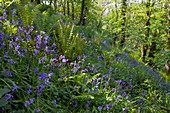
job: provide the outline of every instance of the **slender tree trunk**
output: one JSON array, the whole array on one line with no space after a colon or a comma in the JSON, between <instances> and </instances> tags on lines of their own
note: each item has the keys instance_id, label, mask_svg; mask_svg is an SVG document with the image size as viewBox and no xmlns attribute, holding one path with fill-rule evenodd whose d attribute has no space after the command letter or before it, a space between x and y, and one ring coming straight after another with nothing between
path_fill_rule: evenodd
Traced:
<instances>
[{"instance_id":1,"label":"slender tree trunk","mask_svg":"<svg viewBox=\"0 0 170 113\"><path fill-rule=\"evenodd\" d=\"M148 0L146 6L147 10L146 14L148 19L147 18L146 27L146 31L144 43L142 51L142 60L145 62L147 54L148 48L148 44L145 42L147 42L150 35L150 27L149 29L150 23L150 17L151 19L150 15L151 11L150 10L150 0Z\"/></svg>"},{"instance_id":2,"label":"slender tree trunk","mask_svg":"<svg viewBox=\"0 0 170 113\"><path fill-rule=\"evenodd\" d=\"M71 0L72 8L72 19L74 22L74 2L75 1Z\"/></svg>"},{"instance_id":3,"label":"slender tree trunk","mask_svg":"<svg viewBox=\"0 0 170 113\"><path fill-rule=\"evenodd\" d=\"M121 38L120 45L122 48L125 42L126 32L126 12L127 6L126 1L128 0L122 0L122 9L121 14L122 12L121 16L122 14L122 22L123 20L121 27L122 25L122 27L121 33L122 31L121 35L122 33Z\"/></svg>"},{"instance_id":4,"label":"slender tree trunk","mask_svg":"<svg viewBox=\"0 0 170 113\"><path fill-rule=\"evenodd\" d=\"M168 16L169 20L168 23L169 27L168 34L167 45L167 47L170 51L170 1L168 4Z\"/></svg>"},{"instance_id":5,"label":"slender tree trunk","mask_svg":"<svg viewBox=\"0 0 170 113\"><path fill-rule=\"evenodd\" d=\"M57 9L57 0L54 0L54 8L56 12Z\"/></svg>"},{"instance_id":6,"label":"slender tree trunk","mask_svg":"<svg viewBox=\"0 0 170 113\"><path fill-rule=\"evenodd\" d=\"M118 20L119 14L118 16L118 11L117 0L115 0L115 9L116 21L115 19L116 23ZM118 37L118 33L114 33L116 34L113 34L113 45L116 46L116 42Z\"/></svg>"},{"instance_id":7,"label":"slender tree trunk","mask_svg":"<svg viewBox=\"0 0 170 113\"><path fill-rule=\"evenodd\" d=\"M66 14L66 0L64 0L63 7L63 12L65 16Z\"/></svg>"},{"instance_id":8,"label":"slender tree trunk","mask_svg":"<svg viewBox=\"0 0 170 113\"><path fill-rule=\"evenodd\" d=\"M80 19L78 23L78 25L82 25L83 23L84 14L85 4L85 0L82 0L81 10Z\"/></svg>"},{"instance_id":9,"label":"slender tree trunk","mask_svg":"<svg viewBox=\"0 0 170 113\"><path fill-rule=\"evenodd\" d=\"M52 0L50 0L50 7L52 4Z\"/></svg>"},{"instance_id":10,"label":"slender tree trunk","mask_svg":"<svg viewBox=\"0 0 170 113\"><path fill-rule=\"evenodd\" d=\"M69 8L70 4L69 6L69 0L67 0L67 15L70 16L70 6Z\"/></svg>"}]
</instances>

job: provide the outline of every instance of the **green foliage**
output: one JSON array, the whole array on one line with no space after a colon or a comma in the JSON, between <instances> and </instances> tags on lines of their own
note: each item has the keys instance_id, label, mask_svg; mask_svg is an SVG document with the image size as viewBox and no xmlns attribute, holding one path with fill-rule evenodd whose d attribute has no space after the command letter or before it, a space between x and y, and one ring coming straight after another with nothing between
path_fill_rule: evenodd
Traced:
<instances>
[{"instance_id":1,"label":"green foliage","mask_svg":"<svg viewBox=\"0 0 170 113\"><path fill-rule=\"evenodd\" d=\"M82 55L82 51L85 44L85 39L84 39L79 36L78 37L78 33L74 33L74 24L72 25L61 25L61 23L62 22L58 21L58 25L59 27L57 31L57 32L54 29L55 40L58 48L60 52L60 54L62 54L68 57L69 58L73 58L73 59L77 57L78 55ZM57 34L57 37L56 35Z\"/></svg>"}]
</instances>

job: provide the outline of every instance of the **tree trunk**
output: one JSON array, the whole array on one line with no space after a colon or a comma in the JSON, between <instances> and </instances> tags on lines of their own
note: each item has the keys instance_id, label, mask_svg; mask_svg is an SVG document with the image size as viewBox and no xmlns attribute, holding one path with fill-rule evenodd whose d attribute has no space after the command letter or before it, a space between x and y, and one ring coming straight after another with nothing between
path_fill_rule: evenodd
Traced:
<instances>
[{"instance_id":1,"label":"tree trunk","mask_svg":"<svg viewBox=\"0 0 170 113\"><path fill-rule=\"evenodd\" d=\"M50 7L52 4L52 0L50 0Z\"/></svg>"},{"instance_id":2,"label":"tree trunk","mask_svg":"<svg viewBox=\"0 0 170 113\"><path fill-rule=\"evenodd\" d=\"M168 50L170 50L170 1L168 4L168 15L169 21L168 22L169 28L168 33L167 46Z\"/></svg>"},{"instance_id":3,"label":"tree trunk","mask_svg":"<svg viewBox=\"0 0 170 113\"><path fill-rule=\"evenodd\" d=\"M74 2L75 1L71 0L72 8L72 19L74 22Z\"/></svg>"},{"instance_id":4,"label":"tree trunk","mask_svg":"<svg viewBox=\"0 0 170 113\"><path fill-rule=\"evenodd\" d=\"M65 11L66 7L66 0L64 0L63 8L63 12L65 16L66 14L66 9Z\"/></svg>"},{"instance_id":5,"label":"tree trunk","mask_svg":"<svg viewBox=\"0 0 170 113\"><path fill-rule=\"evenodd\" d=\"M150 17L151 19L150 15L151 11L150 10L150 0L148 0L146 6L147 10L146 14L148 19L147 18L146 27L146 31L144 43L146 44L143 45L142 54L142 60L145 62L147 54L148 48L148 44L145 42L147 42L150 35L150 27L149 29L150 23Z\"/></svg>"},{"instance_id":6,"label":"tree trunk","mask_svg":"<svg viewBox=\"0 0 170 113\"><path fill-rule=\"evenodd\" d=\"M70 4L69 6L69 0L67 0L67 15L70 16L70 6L69 8Z\"/></svg>"},{"instance_id":7,"label":"tree trunk","mask_svg":"<svg viewBox=\"0 0 170 113\"><path fill-rule=\"evenodd\" d=\"M78 25L82 25L83 23L84 14L85 4L85 0L82 0L81 10L80 19L78 23Z\"/></svg>"},{"instance_id":8,"label":"tree trunk","mask_svg":"<svg viewBox=\"0 0 170 113\"><path fill-rule=\"evenodd\" d=\"M126 1L128 0L122 0L122 9L121 13L123 14L121 14L123 22L122 23L121 25L122 27L121 33L122 31L121 35L121 38L120 45L122 48L125 42L126 32L126 10L127 6Z\"/></svg>"}]
</instances>

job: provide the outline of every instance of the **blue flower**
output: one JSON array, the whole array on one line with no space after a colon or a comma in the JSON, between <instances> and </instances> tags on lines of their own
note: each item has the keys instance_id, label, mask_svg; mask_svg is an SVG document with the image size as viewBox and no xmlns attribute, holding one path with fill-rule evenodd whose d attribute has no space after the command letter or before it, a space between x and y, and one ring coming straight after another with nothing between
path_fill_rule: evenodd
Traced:
<instances>
[{"instance_id":1,"label":"blue flower","mask_svg":"<svg viewBox=\"0 0 170 113\"><path fill-rule=\"evenodd\" d=\"M36 74L39 69L39 68L36 67L34 70L34 74Z\"/></svg>"},{"instance_id":2,"label":"blue flower","mask_svg":"<svg viewBox=\"0 0 170 113\"><path fill-rule=\"evenodd\" d=\"M31 88L33 87L29 86L27 92L27 94L30 94L32 92Z\"/></svg>"},{"instance_id":3,"label":"blue flower","mask_svg":"<svg viewBox=\"0 0 170 113\"><path fill-rule=\"evenodd\" d=\"M39 75L39 80L42 80L46 78L47 76L47 74L43 72Z\"/></svg>"},{"instance_id":4,"label":"blue flower","mask_svg":"<svg viewBox=\"0 0 170 113\"><path fill-rule=\"evenodd\" d=\"M12 92L14 92L18 87L14 82L13 86L15 87L12 88Z\"/></svg>"},{"instance_id":5,"label":"blue flower","mask_svg":"<svg viewBox=\"0 0 170 113\"><path fill-rule=\"evenodd\" d=\"M103 107L104 106L98 106L98 110L101 111Z\"/></svg>"},{"instance_id":6,"label":"blue flower","mask_svg":"<svg viewBox=\"0 0 170 113\"><path fill-rule=\"evenodd\" d=\"M42 92L44 88L44 85L42 84L38 85L36 88L36 92Z\"/></svg>"},{"instance_id":7,"label":"blue flower","mask_svg":"<svg viewBox=\"0 0 170 113\"><path fill-rule=\"evenodd\" d=\"M14 97L12 96L14 95L8 94L7 94L6 93L5 98L6 101Z\"/></svg>"},{"instance_id":8,"label":"blue flower","mask_svg":"<svg viewBox=\"0 0 170 113\"><path fill-rule=\"evenodd\" d=\"M36 112L40 112L40 109L38 108L37 107Z\"/></svg>"},{"instance_id":9,"label":"blue flower","mask_svg":"<svg viewBox=\"0 0 170 113\"><path fill-rule=\"evenodd\" d=\"M3 18L1 15L0 20L3 20L1 21L5 20L4 17Z\"/></svg>"},{"instance_id":10,"label":"blue flower","mask_svg":"<svg viewBox=\"0 0 170 113\"><path fill-rule=\"evenodd\" d=\"M24 102L24 106L26 107L34 102L34 98L32 98Z\"/></svg>"},{"instance_id":11,"label":"blue flower","mask_svg":"<svg viewBox=\"0 0 170 113\"><path fill-rule=\"evenodd\" d=\"M44 80L44 84L49 85L50 83L50 82L48 78Z\"/></svg>"},{"instance_id":12,"label":"blue flower","mask_svg":"<svg viewBox=\"0 0 170 113\"><path fill-rule=\"evenodd\" d=\"M85 104L85 107L89 107L89 106L91 102L90 101L86 101L88 102Z\"/></svg>"},{"instance_id":13,"label":"blue flower","mask_svg":"<svg viewBox=\"0 0 170 113\"><path fill-rule=\"evenodd\" d=\"M74 86L74 90L75 92L78 88L78 86Z\"/></svg>"}]
</instances>

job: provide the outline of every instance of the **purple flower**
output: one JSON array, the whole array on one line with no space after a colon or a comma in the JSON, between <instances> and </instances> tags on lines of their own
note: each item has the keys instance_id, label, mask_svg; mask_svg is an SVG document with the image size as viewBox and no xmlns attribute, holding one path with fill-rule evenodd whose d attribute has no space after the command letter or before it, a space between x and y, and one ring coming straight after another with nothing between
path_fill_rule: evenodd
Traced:
<instances>
[{"instance_id":1,"label":"purple flower","mask_svg":"<svg viewBox=\"0 0 170 113\"><path fill-rule=\"evenodd\" d=\"M64 59L66 58L62 59L63 64L64 63L68 62L68 59Z\"/></svg>"},{"instance_id":2,"label":"purple flower","mask_svg":"<svg viewBox=\"0 0 170 113\"><path fill-rule=\"evenodd\" d=\"M38 108L37 107L36 112L40 112L40 109Z\"/></svg>"},{"instance_id":3,"label":"purple flower","mask_svg":"<svg viewBox=\"0 0 170 113\"><path fill-rule=\"evenodd\" d=\"M42 44L41 43L42 36L41 35L37 35L36 38L38 44Z\"/></svg>"},{"instance_id":4,"label":"purple flower","mask_svg":"<svg viewBox=\"0 0 170 113\"><path fill-rule=\"evenodd\" d=\"M122 86L126 84L125 83L123 80L117 80L118 85Z\"/></svg>"},{"instance_id":5,"label":"purple flower","mask_svg":"<svg viewBox=\"0 0 170 113\"><path fill-rule=\"evenodd\" d=\"M50 83L50 82L48 78L44 80L44 84L49 85Z\"/></svg>"},{"instance_id":6,"label":"purple flower","mask_svg":"<svg viewBox=\"0 0 170 113\"><path fill-rule=\"evenodd\" d=\"M27 94L30 94L32 92L31 88L33 87L29 86L27 92Z\"/></svg>"},{"instance_id":7,"label":"purple flower","mask_svg":"<svg viewBox=\"0 0 170 113\"><path fill-rule=\"evenodd\" d=\"M61 55L60 54L59 60L65 59L65 56Z\"/></svg>"},{"instance_id":8,"label":"purple flower","mask_svg":"<svg viewBox=\"0 0 170 113\"><path fill-rule=\"evenodd\" d=\"M36 88L36 92L42 92L44 88L44 85L42 84L38 85Z\"/></svg>"},{"instance_id":9,"label":"purple flower","mask_svg":"<svg viewBox=\"0 0 170 113\"><path fill-rule=\"evenodd\" d=\"M98 106L98 110L101 111L103 107L104 106Z\"/></svg>"},{"instance_id":10,"label":"purple flower","mask_svg":"<svg viewBox=\"0 0 170 113\"><path fill-rule=\"evenodd\" d=\"M74 90L75 92L78 88L78 86L74 86Z\"/></svg>"},{"instance_id":11,"label":"purple flower","mask_svg":"<svg viewBox=\"0 0 170 113\"><path fill-rule=\"evenodd\" d=\"M128 108L126 107L121 109L125 112L124 113L126 113L127 110L128 112Z\"/></svg>"},{"instance_id":12,"label":"purple flower","mask_svg":"<svg viewBox=\"0 0 170 113\"><path fill-rule=\"evenodd\" d=\"M6 93L5 98L6 101L14 97L12 96L14 95L8 94L7 94Z\"/></svg>"},{"instance_id":13,"label":"purple flower","mask_svg":"<svg viewBox=\"0 0 170 113\"><path fill-rule=\"evenodd\" d=\"M54 73L52 72L48 74L48 76L50 79L52 75L53 77Z\"/></svg>"},{"instance_id":14,"label":"purple flower","mask_svg":"<svg viewBox=\"0 0 170 113\"><path fill-rule=\"evenodd\" d=\"M30 104L29 101L25 101L24 104L25 108L26 107Z\"/></svg>"},{"instance_id":15,"label":"purple flower","mask_svg":"<svg viewBox=\"0 0 170 113\"><path fill-rule=\"evenodd\" d=\"M4 70L6 71L6 76L11 77L12 77L12 73L8 71Z\"/></svg>"},{"instance_id":16,"label":"purple flower","mask_svg":"<svg viewBox=\"0 0 170 113\"><path fill-rule=\"evenodd\" d=\"M39 69L40 68L35 68L34 70L34 74L36 74Z\"/></svg>"},{"instance_id":17,"label":"purple flower","mask_svg":"<svg viewBox=\"0 0 170 113\"><path fill-rule=\"evenodd\" d=\"M53 103L53 104L56 108L56 102L58 101L54 100Z\"/></svg>"},{"instance_id":18,"label":"purple flower","mask_svg":"<svg viewBox=\"0 0 170 113\"><path fill-rule=\"evenodd\" d=\"M109 106L107 104L103 104L103 108L104 107L108 110L109 110Z\"/></svg>"},{"instance_id":19,"label":"purple flower","mask_svg":"<svg viewBox=\"0 0 170 113\"><path fill-rule=\"evenodd\" d=\"M24 102L24 105L25 107L33 103L34 102L34 98L32 98Z\"/></svg>"},{"instance_id":20,"label":"purple flower","mask_svg":"<svg viewBox=\"0 0 170 113\"><path fill-rule=\"evenodd\" d=\"M75 73L79 70L76 68L74 68L72 69L73 73Z\"/></svg>"},{"instance_id":21,"label":"purple flower","mask_svg":"<svg viewBox=\"0 0 170 113\"><path fill-rule=\"evenodd\" d=\"M0 19L1 20L3 21L4 19L5 18L1 16Z\"/></svg>"},{"instance_id":22,"label":"purple flower","mask_svg":"<svg viewBox=\"0 0 170 113\"><path fill-rule=\"evenodd\" d=\"M12 92L14 92L18 87L15 83L13 85Z\"/></svg>"},{"instance_id":23,"label":"purple flower","mask_svg":"<svg viewBox=\"0 0 170 113\"><path fill-rule=\"evenodd\" d=\"M43 58L39 58L39 64L41 64L45 61L46 57L41 57Z\"/></svg>"},{"instance_id":24,"label":"purple flower","mask_svg":"<svg viewBox=\"0 0 170 113\"><path fill-rule=\"evenodd\" d=\"M14 64L15 62L14 63L13 59L9 59L8 62L10 65Z\"/></svg>"},{"instance_id":25,"label":"purple flower","mask_svg":"<svg viewBox=\"0 0 170 113\"><path fill-rule=\"evenodd\" d=\"M34 55L35 57L38 53L38 50L36 49L34 49Z\"/></svg>"},{"instance_id":26,"label":"purple flower","mask_svg":"<svg viewBox=\"0 0 170 113\"><path fill-rule=\"evenodd\" d=\"M39 80L42 80L46 78L47 76L47 74L43 72L39 75Z\"/></svg>"},{"instance_id":27,"label":"purple flower","mask_svg":"<svg viewBox=\"0 0 170 113\"><path fill-rule=\"evenodd\" d=\"M88 102L85 104L85 107L89 107L89 106L91 102L90 101L86 101Z\"/></svg>"},{"instance_id":28,"label":"purple flower","mask_svg":"<svg viewBox=\"0 0 170 113\"><path fill-rule=\"evenodd\" d=\"M88 82L88 78L86 78L85 81L86 84Z\"/></svg>"},{"instance_id":29,"label":"purple flower","mask_svg":"<svg viewBox=\"0 0 170 113\"><path fill-rule=\"evenodd\" d=\"M78 105L78 103L76 99L73 99L72 101L72 105L75 107L79 106Z\"/></svg>"},{"instance_id":30,"label":"purple flower","mask_svg":"<svg viewBox=\"0 0 170 113\"><path fill-rule=\"evenodd\" d=\"M110 103L110 105L108 106L113 107L114 105L114 103Z\"/></svg>"}]
</instances>

